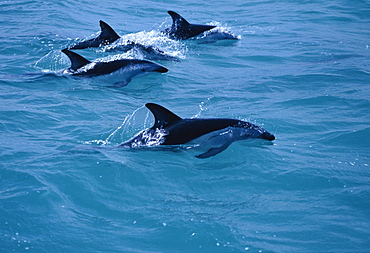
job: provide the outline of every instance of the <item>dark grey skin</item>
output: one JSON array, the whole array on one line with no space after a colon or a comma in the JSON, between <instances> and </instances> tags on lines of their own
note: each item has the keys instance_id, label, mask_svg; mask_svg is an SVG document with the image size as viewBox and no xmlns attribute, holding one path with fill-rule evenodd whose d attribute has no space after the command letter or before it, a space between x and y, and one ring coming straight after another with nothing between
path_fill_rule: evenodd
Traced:
<instances>
[{"instance_id":1,"label":"dark grey skin","mask_svg":"<svg viewBox=\"0 0 370 253\"><path fill-rule=\"evenodd\" d=\"M180 15L177 13L173 11L168 11L168 13L171 17L173 21L172 25L171 27L164 30L163 33L164 33L174 40L185 40L196 36L204 32L212 29L216 27L217 26L209 25L205 25L191 24Z\"/></svg>"},{"instance_id":2,"label":"dark grey skin","mask_svg":"<svg viewBox=\"0 0 370 253\"><path fill-rule=\"evenodd\" d=\"M104 46L109 44L119 39L120 37L108 24L101 20L99 21L101 29L101 32L98 37L78 43L68 48L69 49L82 49L96 47Z\"/></svg>"},{"instance_id":3,"label":"dark grey skin","mask_svg":"<svg viewBox=\"0 0 370 253\"><path fill-rule=\"evenodd\" d=\"M134 59L123 59L115 60L104 62L91 62L80 55L71 51L67 49L61 51L66 54L69 58L71 62L71 67L67 69L66 73L76 76L86 76L91 77L110 74L114 72L122 71L124 80L116 83L115 87L121 87L127 85L131 80L135 76L142 73L149 72L155 72L164 73L168 71L168 69L162 66L150 61Z\"/></svg>"},{"instance_id":4,"label":"dark grey skin","mask_svg":"<svg viewBox=\"0 0 370 253\"><path fill-rule=\"evenodd\" d=\"M204 119L200 118L188 119L183 119L162 106L152 103L147 103L145 106L153 113L155 120L154 124L151 128L141 132L131 139L123 143L118 147L127 148L131 148L148 146L169 145L179 145L188 143L201 138L206 137L207 141L218 145L211 148L206 152L195 157L199 158L207 158L215 155L226 149L233 141L251 138L257 138L271 141L275 139L275 136L271 134L264 129L251 123L235 119L219 118L212 118Z\"/></svg>"}]
</instances>

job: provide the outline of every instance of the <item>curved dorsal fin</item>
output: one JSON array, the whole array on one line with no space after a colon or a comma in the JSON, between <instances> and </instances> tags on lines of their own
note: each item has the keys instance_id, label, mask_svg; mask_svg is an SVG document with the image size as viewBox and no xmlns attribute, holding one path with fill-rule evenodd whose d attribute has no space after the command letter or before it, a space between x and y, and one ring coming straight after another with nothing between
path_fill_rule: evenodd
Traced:
<instances>
[{"instance_id":1,"label":"curved dorsal fin","mask_svg":"<svg viewBox=\"0 0 370 253\"><path fill-rule=\"evenodd\" d=\"M75 71L79 68L80 68L90 63L92 63L80 55L71 51L67 49L63 49L62 52L66 54L69 58L71 62L71 67L69 68Z\"/></svg>"},{"instance_id":2,"label":"curved dorsal fin","mask_svg":"<svg viewBox=\"0 0 370 253\"><path fill-rule=\"evenodd\" d=\"M155 122L153 128L163 128L168 126L174 123L179 120L181 120L181 117L178 116L167 109L157 104L151 103L147 103L145 106L153 113L155 120Z\"/></svg>"},{"instance_id":3,"label":"curved dorsal fin","mask_svg":"<svg viewBox=\"0 0 370 253\"><path fill-rule=\"evenodd\" d=\"M108 24L101 20L99 22L101 28L101 32L99 36L102 39L106 40L110 42L112 42L120 38L120 37Z\"/></svg>"},{"instance_id":4,"label":"curved dorsal fin","mask_svg":"<svg viewBox=\"0 0 370 253\"><path fill-rule=\"evenodd\" d=\"M177 13L173 11L168 11L168 13L171 17L173 21L173 25L180 26L185 26L183 25L188 26L189 24L189 22L182 17L182 16Z\"/></svg>"},{"instance_id":5,"label":"curved dorsal fin","mask_svg":"<svg viewBox=\"0 0 370 253\"><path fill-rule=\"evenodd\" d=\"M182 40L194 37L208 30L215 28L217 26L209 25L205 25L191 24L180 15L177 13L173 11L168 11L168 13L172 18L173 22L171 28L167 28L164 32L168 34L172 40L173 39Z\"/></svg>"},{"instance_id":6,"label":"curved dorsal fin","mask_svg":"<svg viewBox=\"0 0 370 253\"><path fill-rule=\"evenodd\" d=\"M69 47L68 49L83 49L87 48L104 46L115 41L119 39L120 37L108 24L101 20L99 22L101 28L101 32L100 33L97 37L77 43L78 44Z\"/></svg>"}]
</instances>

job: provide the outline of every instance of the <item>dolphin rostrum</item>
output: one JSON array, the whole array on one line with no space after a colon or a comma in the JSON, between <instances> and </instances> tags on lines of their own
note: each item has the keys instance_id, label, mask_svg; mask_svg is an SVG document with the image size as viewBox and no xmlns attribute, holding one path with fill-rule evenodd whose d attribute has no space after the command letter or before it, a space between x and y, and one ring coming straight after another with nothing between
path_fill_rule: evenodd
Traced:
<instances>
[{"instance_id":1,"label":"dolphin rostrum","mask_svg":"<svg viewBox=\"0 0 370 253\"><path fill-rule=\"evenodd\" d=\"M87 76L89 77L106 75L115 73L123 75L119 77L125 80L115 83L115 87L121 87L127 85L131 80L135 76L142 73L149 72L155 72L164 73L168 71L168 69L162 66L150 61L134 59L117 59L109 61L99 61L91 62L80 55L71 51L67 49L63 49L62 52L66 54L69 58L71 62L71 67L67 69L64 73L70 74L74 76Z\"/></svg>"},{"instance_id":2,"label":"dolphin rostrum","mask_svg":"<svg viewBox=\"0 0 370 253\"><path fill-rule=\"evenodd\" d=\"M153 113L155 122L151 128L142 131L134 137L126 142L123 143L118 147L129 148L154 146L165 145L178 145L190 143L202 143L211 144L209 150L202 154L195 156L198 158L207 158L215 155L226 149L233 141L253 138L257 138L271 141L276 138L264 129L258 126L248 122L235 119L221 118L193 118L183 119L162 106L152 103L147 103L145 106Z\"/></svg>"}]
</instances>

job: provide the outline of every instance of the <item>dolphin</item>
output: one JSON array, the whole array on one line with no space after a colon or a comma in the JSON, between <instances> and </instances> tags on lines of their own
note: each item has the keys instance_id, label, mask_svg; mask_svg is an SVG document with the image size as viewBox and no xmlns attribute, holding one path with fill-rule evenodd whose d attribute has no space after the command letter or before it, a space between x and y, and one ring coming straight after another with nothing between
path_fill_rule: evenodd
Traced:
<instances>
[{"instance_id":1,"label":"dolphin","mask_svg":"<svg viewBox=\"0 0 370 253\"><path fill-rule=\"evenodd\" d=\"M171 27L170 28L166 28L163 32L169 36L169 38L176 40L185 40L196 36L202 33L211 29L215 28L217 26L209 25L205 25L191 24L180 15L177 13L173 11L168 11L168 13L172 18L173 22Z\"/></svg>"},{"instance_id":2,"label":"dolphin","mask_svg":"<svg viewBox=\"0 0 370 253\"><path fill-rule=\"evenodd\" d=\"M101 31L98 37L88 40L80 42L72 46L68 47L68 49L83 49L87 48L104 46L109 44L119 39L120 37L108 24L101 20L98 22L100 23Z\"/></svg>"},{"instance_id":3,"label":"dolphin","mask_svg":"<svg viewBox=\"0 0 370 253\"><path fill-rule=\"evenodd\" d=\"M257 138L271 141L275 139L275 136L264 129L258 126L248 122L235 119L223 118L182 118L165 108L157 104L151 103L144 105L153 113L155 122L151 128L141 131L131 139L119 145L118 147L127 148L143 147L165 145L178 145L192 143L204 143L212 145L207 152L196 156L198 158L207 158L216 155L224 150L234 141L252 138Z\"/></svg>"},{"instance_id":4,"label":"dolphin","mask_svg":"<svg viewBox=\"0 0 370 253\"><path fill-rule=\"evenodd\" d=\"M70 74L74 76L86 76L90 77L97 76L106 75L118 72L118 74L123 74L124 81L122 81L115 83L115 87L121 87L127 85L131 80L135 76L142 73L149 72L155 72L164 73L168 71L168 69L162 66L152 62L144 60L132 59L120 59L108 61L99 61L91 62L80 55L71 51L67 49L63 49L62 52L66 54L69 58L71 62L71 67L67 69L64 73Z\"/></svg>"}]
</instances>

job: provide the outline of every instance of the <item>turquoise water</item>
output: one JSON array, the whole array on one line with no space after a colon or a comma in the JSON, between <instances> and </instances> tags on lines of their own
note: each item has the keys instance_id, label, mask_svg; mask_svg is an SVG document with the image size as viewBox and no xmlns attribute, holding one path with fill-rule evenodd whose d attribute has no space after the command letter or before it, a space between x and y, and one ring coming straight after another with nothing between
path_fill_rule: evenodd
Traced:
<instances>
[{"instance_id":1,"label":"turquoise water","mask_svg":"<svg viewBox=\"0 0 370 253\"><path fill-rule=\"evenodd\" d=\"M0 62L0 252L368 252L370 248L370 87L370 3L366 1L235 1L215 1L200 3L196 1L71 1L49 2L37 1L0 1L1 39ZM108 23L122 36L138 36L142 39L172 24L166 10L177 11L192 23L216 23L240 36L241 40L202 44L195 40L179 42L156 42L158 46L179 57L180 62L156 61L169 69L169 73L140 76L121 89L110 88L104 80L73 78L58 74L59 70L69 67L69 61L59 50L82 39L96 35L100 18ZM144 103L159 103L182 117L225 117L246 120L261 126L276 136L272 146L256 141L235 141L226 151L207 159L196 159L194 150L158 149L125 150L113 148L154 122ZM108 57L118 54L100 49L85 49L77 52L89 59Z\"/></svg>"}]
</instances>

